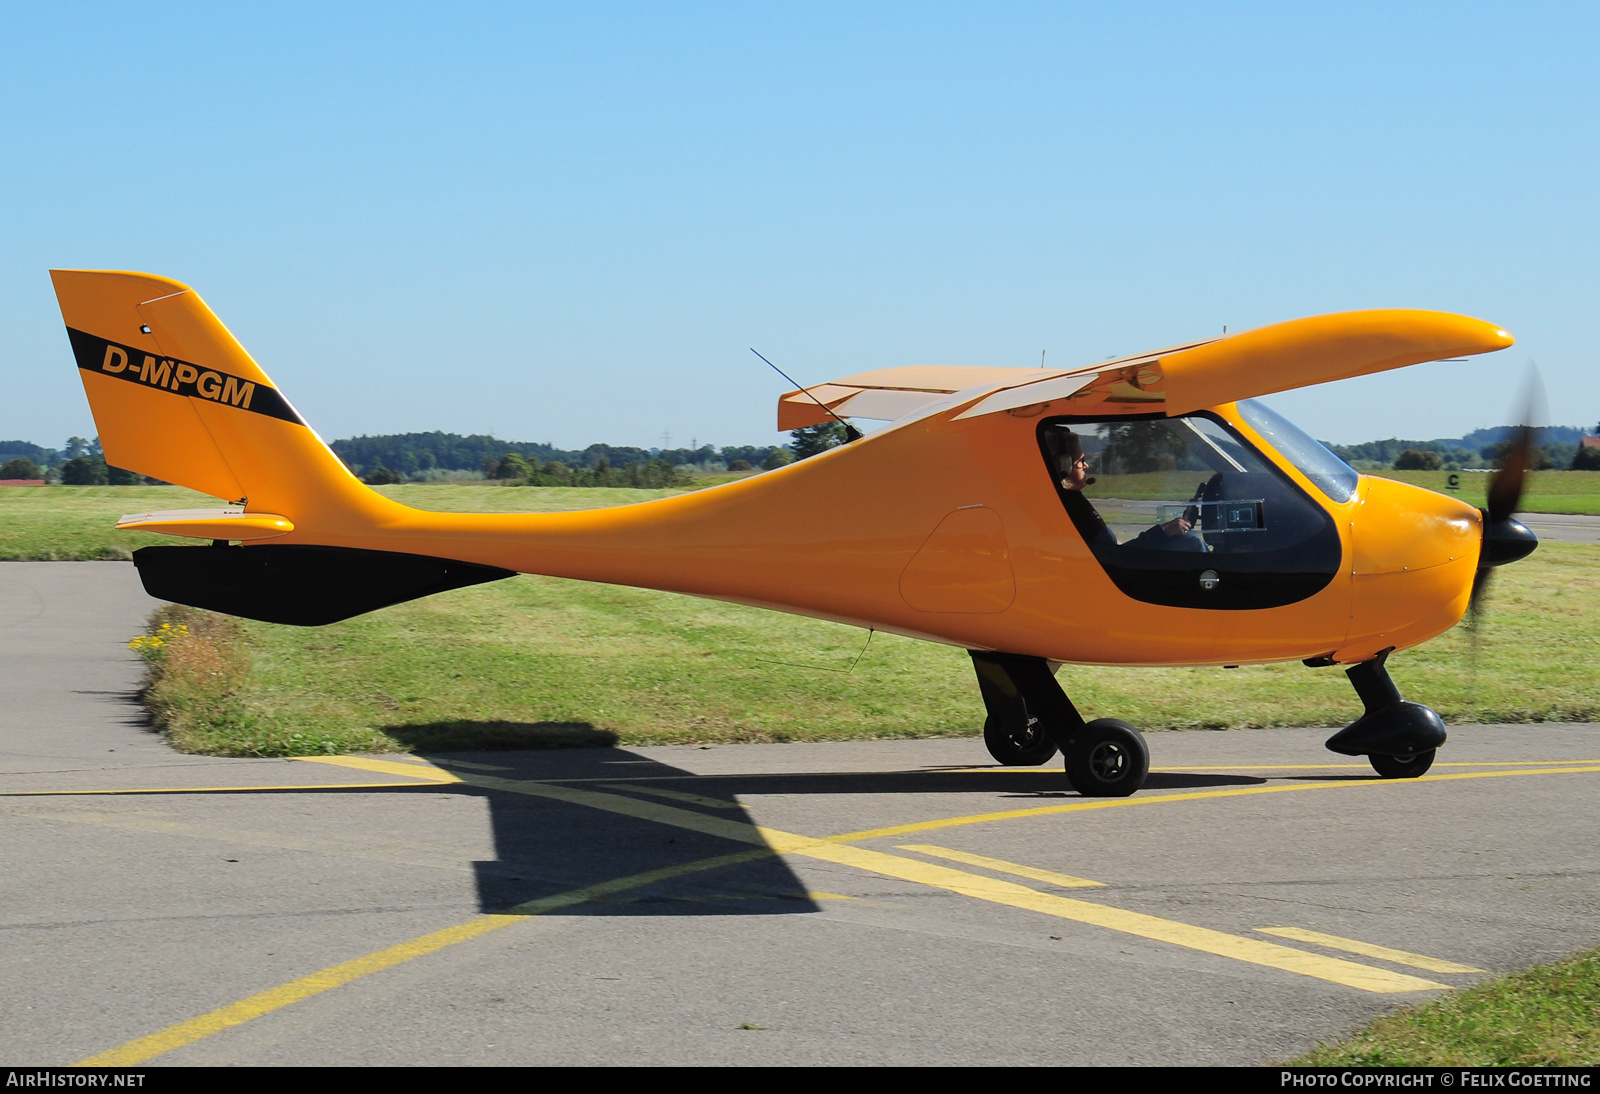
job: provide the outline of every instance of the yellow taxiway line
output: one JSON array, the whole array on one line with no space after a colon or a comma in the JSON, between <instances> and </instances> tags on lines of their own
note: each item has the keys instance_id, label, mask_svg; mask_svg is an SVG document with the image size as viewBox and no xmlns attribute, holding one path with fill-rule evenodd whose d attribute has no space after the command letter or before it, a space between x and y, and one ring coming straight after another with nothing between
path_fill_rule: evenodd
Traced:
<instances>
[{"instance_id":1,"label":"yellow taxiway line","mask_svg":"<svg viewBox=\"0 0 1600 1094\"><path fill-rule=\"evenodd\" d=\"M501 913L485 915L331 967L268 990L80 1061L76 1067L130 1067L378 971L524 921L532 916L587 903L606 896L694 873L771 856L771 852L764 849L734 853L630 875L531 901Z\"/></svg>"},{"instance_id":2,"label":"yellow taxiway line","mask_svg":"<svg viewBox=\"0 0 1600 1094\"><path fill-rule=\"evenodd\" d=\"M1279 785L1240 787L1168 794L1158 793L1140 797L1090 799L1063 804L931 820L853 832L825 838L832 842L857 842L872 839L893 837L946 828L1083 811L1282 793L1425 785L1444 781L1576 773L1600 773L1600 766L1564 766L1423 776L1415 779L1394 780L1377 778L1343 782L1292 783Z\"/></svg>"},{"instance_id":3,"label":"yellow taxiway line","mask_svg":"<svg viewBox=\"0 0 1600 1094\"><path fill-rule=\"evenodd\" d=\"M332 790L361 790L381 788L417 788L443 784L438 780L424 779L401 783L382 782L370 783L261 785L190 787L66 790L0 791L0 797L86 796L91 795L111 796L122 795L169 795L284 791Z\"/></svg>"},{"instance_id":4,"label":"yellow taxiway line","mask_svg":"<svg viewBox=\"0 0 1600 1094\"><path fill-rule=\"evenodd\" d=\"M898 850L908 850L933 857L945 859L1067 888L1105 887L1105 883L1072 876L952 849L923 844L899 845Z\"/></svg>"},{"instance_id":5,"label":"yellow taxiway line","mask_svg":"<svg viewBox=\"0 0 1600 1094\"><path fill-rule=\"evenodd\" d=\"M544 898L404 942L285 984L81 1061L81 1066L132 1066L377 971L480 936L532 916L579 905L604 896L695 873L782 854L792 854L853 867L995 903L1041 913L1374 992L1388 993L1443 989L1447 985L1341 959L1103 905L1048 894L1010 882L851 845L867 840L912 832L1102 808L1244 796L1287 791L1411 785L1467 779L1600 772L1600 766L1547 766L1538 768L1428 776L1415 780L1375 780L1224 789L1136 798L1101 799L1064 805L997 812L854 832L818 839L621 795L533 781L469 774L450 780L481 788L535 796L666 824L755 846L747 850L623 877ZM1394 955L1421 956L1375 946L1367 955L1399 962ZM342 765L374 771L365 758L341 757L355 762ZM1317 935L1313 943L1334 948L1333 936ZM418 771L415 777L433 782L444 781ZM1339 938L1343 947L1368 945Z\"/></svg>"},{"instance_id":6,"label":"yellow taxiway line","mask_svg":"<svg viewBox=\"0 0 1600 1094\"><path fill-rule=\"evenodd\" d=\"M1294 927L1257 928L1259 932L1418 968L1438 973L1453 974L1483 973L1487 970L1391 948Z\"/></svg>"}]
</instances>

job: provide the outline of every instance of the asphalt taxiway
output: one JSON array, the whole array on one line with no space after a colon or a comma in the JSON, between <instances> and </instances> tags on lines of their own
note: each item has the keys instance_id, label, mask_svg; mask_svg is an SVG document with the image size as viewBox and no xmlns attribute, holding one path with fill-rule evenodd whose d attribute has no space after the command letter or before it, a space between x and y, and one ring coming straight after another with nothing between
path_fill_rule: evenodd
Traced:
<instances>
[{"instance_id":1,"label":"asphalt taxiway","mask_svg":"<svg viewBox=\"0 0 1600 1094\"><path fill-rule=\"evenodd\" d=\"M1600 725L1456 726L1434 769L1420 781L1381 781L1363 764L1324 751L1325 729L1151 734L1155 772L1132 799L1080 799L1057 769L997 769L976 740L249 760L179 756L143 727L134 699L140 667L124 645L150 607L126 564L0 565L0 939L0 1046L7 1061L26 1064L1091 1063L1259 1063L1285 1059L1385 1012L1501 972L1560 957L1600 940L1600 860L1591 820L1600 787Z\"/></svg>"}]
</instances>

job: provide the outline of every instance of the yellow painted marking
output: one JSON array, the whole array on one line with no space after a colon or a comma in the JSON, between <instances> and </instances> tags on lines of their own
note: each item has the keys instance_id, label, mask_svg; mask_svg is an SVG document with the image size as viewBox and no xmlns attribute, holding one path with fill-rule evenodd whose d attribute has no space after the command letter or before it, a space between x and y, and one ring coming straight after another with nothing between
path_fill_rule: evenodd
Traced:
<instances>
[{"instance_id":1,"label":"yellow painted marking","mask_svg":"<svg viewBox=\"0 0 1600 1094\"><path fill-rule=\"evenodd\" d=\"M1104 883L951 849L922 844L900 845L898 849L912 851L933 857L950 860L1068 888L1105 887Z\"/></svg>"},{"instance_id":2,"label":"yellow painted marking","mask_svg":"<svg viewBox=\"0 0 1600 1094\"><path fill-rule=\"evenodd\" d=\"M738 802L725 799L706 797L692 793L668 789L639 786L623 783L600 784L606 789L632 792L709 807L723 809L736 809L741 807Z\"/></svg>"},{"instance_id":3,"label":"yellow painted marking","mask_svg":"<svg viewBox=\"0 0 1600 1094\"><path fill-rule=\"evenodd\" d=\"M1188 773L1238 771L1319 770L1372 770L1369 763L1326 763L1322 764L1267 764L1153 767L1149 770L1159 773ZM1533 767L1554 765L1587 765L1600 764L1600 760L1531 760L1527 761L1465 761L1435 762L1431 768ZM991 766L931 769L933 773L993 773L1050 774L1054 772L1053 767Z\"/></svg>"},{"instance_id":4,"label":"yellow painted marking","mask_svg":"<svg viewBox=\"0 0 1600 1094\"><path fill-rule=\"evenodd\" d=\"M384 774L421 778L440 783L452 783L462 781L455 774L438 768L424 761L401 762L364 757L338 755L340 756L320 756L292 757L295 761L325 764Z\"/></svg>"},{"instance_id":5,"label":"yellow painted marking","mask_svg":"<svg viewBox=\"0 0 1600 1094\"><path fill-rule=\"evenodd\" d=\"M847 843L908 835L945 828L1092 810L1154 805L1266 794L1393 787L1472 779L1579 773L1600 773L1600 766L1511 770L1423 776L1416 779L1377 779L1342 782L1315 782L1243 787L1136 797L1092 799L1063 804L931 820L847 833L825 838L830 842Z\"/></svg>"},{"instance_id":6,"label":"yellow painted marking","mask_svg":"<svg viewBox=\"0 0 1600 1094\"><path fill-rule=\"evenodd\" d=\"M794 853L950 891L973 898L1071 920L1258 965L1304 975L1371 992L1392 993L1439 989L1446 985L1337 958L1328 958L1304 951L1140 913L1040 892L1017 884L854 846L810 840L806 845L794 848Z\"/></svg>"},{"instance_id":7,"label":"yellow painted marking","mask_svg":"<svg viewBox=\"0 0 1600 1094\"><path fill-rule=\"evenodd\" d=\"M1262 933L1318 945L1436 972L1449 974L1482 973L1487 970L1391 948L1294 927L1257 928Z\"/></svg>"},{"instance_id":8,"label":"yellow painted marking","mask_svg":"<svg viewBox=\"0 0 1600 1094\"><path fill-rule=\"evenodd\" d=\"M770 901L778 899L845 900L860 899L849 895L802 890L788 891L725 893L711 893L699 895L678 895L666 899L694 903L732 903L758 901ZM597 899L595 903L608 904L621 904L635 902L644 898L637 896L625 896L616 898Z\"/></svg>"},{"instance_id":9,"label":"yellow painted marking","mask_svg":"<svg viewBox=\"0 0 1600 1094\"><path fill-rule=\"evenodd\" d=\"M771 852L765 849L738 852L631 875L524 903L501 913L483 916L316 972L80 1061L76 1066L123 1067L138 1065L166 1053L368 975L546 913L586 903L597 898L684 875L771 856Z\"/></svg>"},{"instance_id":10,"label":"yellow painted marking","mask_svg":"<svg viewBox=\"0 0 1600 1094\"><path fill-rule=\"evenodd\" d=\"M770 844L763 836L766 831L748 822L710 815L663 804L602 792L529 780L512 780L492 776L465 774L460 780L467 785L545 798L687 829L730 840L757 845ZM780 841L788 834L776 833ZM780 853L784 848L774 845Z\"/></svg>"},{"instance_id":11,"label":"yellow painted marking","mask_svg":"<svg viewBox=\"0 0 1600 1094\"><path fill-rule=\"evenodd\" d=\"M489 915L348 961L255 995L81 1061L77 1067L125 1067L137 1065L181 1047L370 974L521 921L520 915Z\"/></svg>"},{"instance_id":12,"label":"yellow painted marking","mask_svg":"<svg viewBox=\"0 0 1600 1094\"><path fill-rule=\"evenodd\" d=\"M420 782L389 783L301 784L248 786L144 788L73 790L1 791L0 797L106 795L146 795L321 790L363 790L379 788L415 788L433 785L434 779Z\"/></svg>"},{"instance_id":13,"label":"yellow painted marking","mask_svg":"<svg viewBox=\"0 0 1600 1094\"><path fill-rule=\"evenodd\" d=\"M443 767L456 767L478 771L505 771L514 770L514 768L500 765L494 765L451 759L438 759L430 761L419 761L423 762L430 762Z\"/></svg>"}]
</instances>

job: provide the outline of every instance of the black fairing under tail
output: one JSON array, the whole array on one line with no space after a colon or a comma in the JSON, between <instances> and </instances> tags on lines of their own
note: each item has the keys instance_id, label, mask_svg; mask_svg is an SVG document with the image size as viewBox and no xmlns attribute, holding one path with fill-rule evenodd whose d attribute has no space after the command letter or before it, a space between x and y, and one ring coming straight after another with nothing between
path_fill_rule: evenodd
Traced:
<instances>
[{"instance_id":1,"label":"black fairing under tail","mask_svg":"<svg viewBox=\"0 0 1600 1094\"><path fill-rule=\"evenodd\" d=\"M267 545L248 547L147 547L134 552L133 558L146 591L156 598L226 614L275 623L308 626L329 624L384 607L441 592L514 576L514 571L428 556L327 546Z\"/></svg>"}]
</instances>

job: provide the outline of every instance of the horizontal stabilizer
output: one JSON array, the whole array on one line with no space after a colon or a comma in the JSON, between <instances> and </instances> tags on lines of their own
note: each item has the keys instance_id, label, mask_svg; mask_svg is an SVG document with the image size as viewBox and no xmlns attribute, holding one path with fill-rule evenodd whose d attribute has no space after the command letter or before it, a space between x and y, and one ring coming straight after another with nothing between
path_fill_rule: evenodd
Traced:
<instances>
[{"instance_id":1,"label":"horizontal stabilizer","mask_svg":"<svg viewBox=\"0 0 1600 1094\"><path fill-rule=\"evenodd\" d=\"M309 545L271 545L254 547L180 546L145 547L132 555L146 591L155 598L266 622L306 626L324 625L398 603L462 587L514 576L514 571L421 555Z\"/></svg>"},{"instance_id":2,"label":"horizontal stabilizer","mask_svg":"<svg viewBox=\"0 0 1600 1094\"><path fill-rule=\"evenodd\" d=\"M266 513L249 513L235 509L191 509L185 510L154 511L119 517L116 528L121 531L144 531L202 539L251 541L274 538L294 531L294 524L284 516Z\"/></svg>"}]
</instances>

